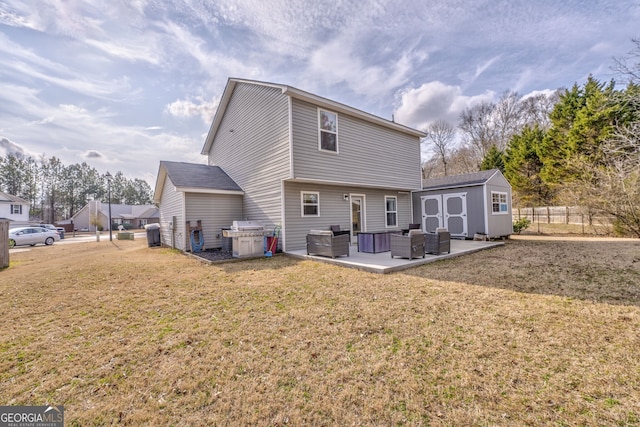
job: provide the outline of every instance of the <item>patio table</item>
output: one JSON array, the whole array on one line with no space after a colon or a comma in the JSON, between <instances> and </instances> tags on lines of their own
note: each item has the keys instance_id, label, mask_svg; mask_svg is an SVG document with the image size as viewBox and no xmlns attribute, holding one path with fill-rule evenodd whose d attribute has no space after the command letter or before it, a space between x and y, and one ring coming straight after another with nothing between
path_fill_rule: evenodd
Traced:
<instances>
[{"instance_id":1,"label":"patio table","mask_svg":"<svg viewBox=\"0 0 640 427\"><path fill-rule=\"evenodd\" d=\"M384 231L362 232L358 233L357 244L358 242L358 251L360 252L373 253L386 252L390 251L390 234L401 234L401 230L386 230Z\"/></svg>"}]
</instances>

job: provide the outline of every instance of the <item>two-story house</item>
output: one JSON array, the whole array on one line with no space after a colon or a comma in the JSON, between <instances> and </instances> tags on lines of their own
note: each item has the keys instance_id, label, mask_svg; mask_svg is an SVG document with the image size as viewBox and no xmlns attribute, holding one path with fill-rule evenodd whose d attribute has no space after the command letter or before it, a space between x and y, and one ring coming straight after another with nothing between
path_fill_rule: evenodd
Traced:
<instances>
[{"instance_id":1,"label":"two-story house","mask_svg":"<svg viewBox=\"0 0 640 427\"><path fill-rule=\"evenodd\" d=\"M420 140L424 133L337 102L285 85L230 78L228 82L202 149L202 154L208 157L208 165L171 162L161 162L154 197L160 208L161 238L164 244L184 250L190 246L186 222L201 220L206 248L221 246L221 229L235 220L260 221L269 230L281 225L281 249L285 251L304 249L306 234L313 229L328 229L332 225L339 225L354 236L361 231L395 230L408 227L412 216L411 191L421 188Z\"/></svg>"},{"instance_id":2,"label":"two-story house","mask_svg":"<svg viewBox=\"0 0 640 427\"><path fill-rule=\"evenodd\" d=\"M0 218L5 218L11 220L13 224L24 225L28 224L29 218L29 202L19 197L0 192Z\"/></svg>"}]
</instances>

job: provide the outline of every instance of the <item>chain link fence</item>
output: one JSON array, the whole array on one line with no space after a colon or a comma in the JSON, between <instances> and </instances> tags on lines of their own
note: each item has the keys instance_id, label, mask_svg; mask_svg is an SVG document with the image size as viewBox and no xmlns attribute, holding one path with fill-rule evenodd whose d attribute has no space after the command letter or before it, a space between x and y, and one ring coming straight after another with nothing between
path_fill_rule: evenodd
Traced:
<instances>
[{"instance_id":1,"label":"chain link fence","mask_svg":"<svg viewBox=\"0 0 640 427\"><path fill-rule=\"evenodd\" d=\"M555 234L609 235L613 235L613 221L611 217L601 213L586 210L585 208L564 206L548 206L544 207L513 208L513 222L527 217L531 222L530 226L522 233Z\"/></svg>"}]
</instances>

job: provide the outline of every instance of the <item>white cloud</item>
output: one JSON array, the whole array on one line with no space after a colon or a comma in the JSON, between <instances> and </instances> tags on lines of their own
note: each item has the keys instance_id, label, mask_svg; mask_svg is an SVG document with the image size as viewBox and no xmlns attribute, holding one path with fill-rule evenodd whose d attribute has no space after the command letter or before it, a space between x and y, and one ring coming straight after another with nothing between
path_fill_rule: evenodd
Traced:
<instances>
[{"instance_id":1,"label":"white cloud","mask_svg":"<svg viewBox=\"0 0 640 427\"><path fill-rule=\"evenodd\" d=\"M178 100L167 105L165 110L172 116L185 118L197 116L200 116L204 123L210 124L212 120L220 100L216 99L210 101L206 101L200 98L195 102L188 100Z\"/></svg>"},{"instance_id":2,"label":"white cloud","mask_svg":"<svg viewBox=\"0 0 640 427\"><path fill-rule=\"evenodd\" d=\"M450 85L437 81L433 81L424 84L417 88L408 88L400 92L398 96L398 103L394 114L396 121L418 129L424 129L431 123L440 119L447 121L457 126L460 114L464 109L471 107L483 101L492 101L496 92L488 91L480 95L470 96L463 95L462 90L459 86Z\"/></svg>"},{"instance_id":3,"label":"white cloud","mask_svg":"<svg viewBox=\"0 0 640 427\"><path fill-rule=\"evenodd\" d=\"M1 137L0 140L0 154L3 158L9 155L22 156L27 154L26 150L21 146L12 141L7 138Z\"/></svg>"}]
</instances>

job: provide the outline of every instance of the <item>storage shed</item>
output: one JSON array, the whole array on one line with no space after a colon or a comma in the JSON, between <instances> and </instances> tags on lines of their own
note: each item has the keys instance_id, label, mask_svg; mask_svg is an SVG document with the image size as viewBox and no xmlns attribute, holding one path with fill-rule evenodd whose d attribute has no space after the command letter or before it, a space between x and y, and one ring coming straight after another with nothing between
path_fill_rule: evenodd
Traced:
<instances>
[{"instance_id":1,"label":"storage shed","mask_svg":"<svg viewBox=\"0 0 640 427\"><path fill-rule=\"evenodd\" d=\"M413 219L414 223L421 222L422 229L428 232L434 232L436 228L443 227L448 229L452 237L461 238L473 238L475 234L485 235L489 238L499 238L508 236L513 233L511 197L511 186L498 169L493 169L474 173L441 177L424 180L423 189L412 192L413 212Z\"/></svg>"}]
</instances>

